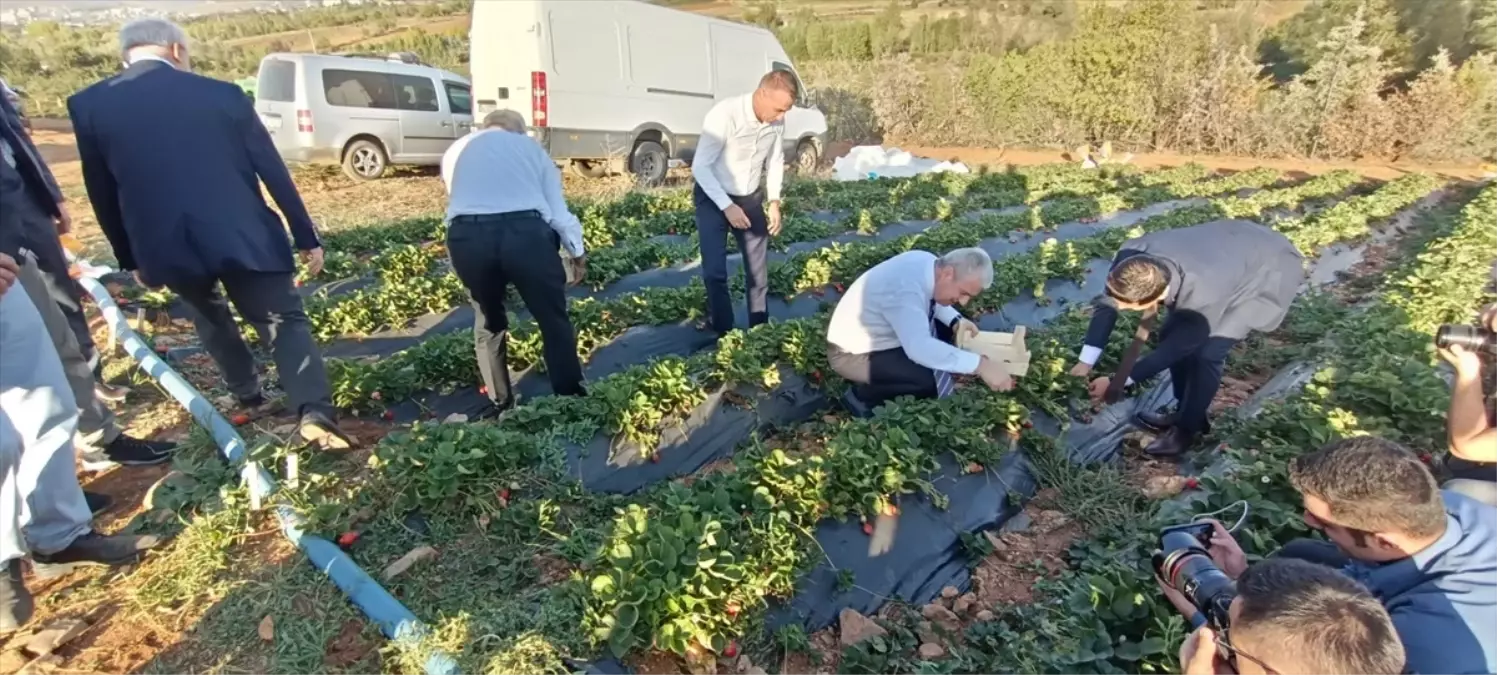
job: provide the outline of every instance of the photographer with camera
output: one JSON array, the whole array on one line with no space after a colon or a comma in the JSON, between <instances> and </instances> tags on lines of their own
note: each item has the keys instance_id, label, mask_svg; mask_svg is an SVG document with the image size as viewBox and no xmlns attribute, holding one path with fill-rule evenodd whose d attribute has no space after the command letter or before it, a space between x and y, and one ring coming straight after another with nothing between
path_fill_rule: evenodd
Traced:
<instances>
[{"instance_id":1,"label":"photographer with camera","mask_svg":"<svg viewBox=\"0 0 1497 675\"><path fill-rule=\"evenodd\" d=\"M1237 580L1223 625L1203 624L1183 642L1180 653L1181 672L1187 675L1211 675L1218 673L1264 674L1397 675L1403 672L1406 656L1387 611L1364 587L1334 570L1310 562L1278 558L1247 567ZM1196 607L1171 587L1165 585L1166 593L1182 612L1196 612Z\"/></svg>"},{"instance_id":2,"label":"photographer with camera","mask_svg":"<svg viewBox=\"0 0 1497 675\"><path fill-rule=\"evenodd\" d=\"M1477 326L1442 326L1437 334L1436 341L1439 354L1453 366L1455 374L1448 417L1449 455L1445 461L1445 470L1451 477L1442 487L1497 507L1497 392L1490 383L1484 387L1484 380L1497 380L1497 303L1488 307L1482 312Z\"/></svg>"},{"instance_id":3,"label":"photographer with camera","mask_svg":"<svg viewBox=\"0 0 1497 675\"><path fill-rule=\"evenodd\" d=\"M1497 673L1497 584L1497 510L1451 491L1440 491L1429 471L1408 448L1373 436L1339 440L1292 460L1289 480L1302 495L1305 523L1331 541L1301 539L1289 543L1275 556L1321 564L1361 583L1386 608L1406 652L1408 670L1420 673ZM1215 630L1229 626L1234 586L1249 571L1246 556L1227 530L1214 521L1169 528L1161 536L1161 551L1155 557L1155 571L1175 606L1191 615L1198 613Z\"/></svg>"}]
</instances>

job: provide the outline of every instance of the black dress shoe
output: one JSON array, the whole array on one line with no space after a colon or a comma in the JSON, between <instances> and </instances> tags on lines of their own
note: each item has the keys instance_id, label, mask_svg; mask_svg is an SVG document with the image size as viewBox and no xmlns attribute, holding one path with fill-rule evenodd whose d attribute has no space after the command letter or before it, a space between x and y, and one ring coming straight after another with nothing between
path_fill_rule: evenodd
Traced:
<instances>
[{"instance_id":1,"label":"black dress shoe","mask_svg":"<svg viewBox=\"0 0 1497 675\"><path fill-rule=\"evenodd\" d=\"M96 515L108 509L113 500L110 496L104 494L84 491L85 500L90 510L91 514Z\"/></svg>"},{"instance_id":2,"label":"black dress shoe","mask_svg":"<svg viewBox=\"0 0 1497 675\"><path fill-rule=\"evenodd\" d=\"M160 464L170 461L176 449L176 443L139 439L123 434L100 450L89 450L82 453L81 458L85 471L101 471L121 465L128 466L147 466Z\"/></svg>"},{"instance_id":3,"label":"black dress shoe","mask_svg":"<svg viewBox=\"0 0 1497 675\"><path fill-rule=\"evenodd\" d=\"M1160 435L1150 444L1143 449L1146 454L1157 457L1176 457L1188 451L1195 440L1195 435L1176 428L1171 428Z\"/></svg>"},{"instance_id":4,"label":"black dress shoe","mask_svg":"<svg viewBox=\"0 0 1497 675\"><path fill-rule=\"evenodd\" d=\"M842 398L842 402L850 414L856 418L867 418L872 417L872 408L857 397L850 387L845 392Z\"/></svg>"},{"instance_id":5,"label":"black dress shoe","mask_svg":"<svg viewBox=\"0 0 1497 675\"><path fill-rule=\"evenodd\" d=\"M3 569L0 569L0 632L7 633L15 631L25 625L31 618L34 612L34 600L24 583L20 558L3 562Z\"/></svg>"},{"instance_id":6,"label":"black dress shoe","mask_svg":"<svg viewBox=\"0 0 1497 675\"><path fill-rule=\"evenodd\" d=\"M112 385L101 381L95 381L95 393L97 398L106 402L117 403L125 401L127 396L132 390L128 387Z\"/></svg>"},{"instance_id":7,"label":"black dress shoe","mask_svg":"<svg viewBox=\"0 0 1497 675\"><path fill-rule=\"evenodd\" d=\"M1177 421L1177 413L1139 412L1134 417L1134 422L1144 429L1156 433L1162 433L1173 427Z\"/></svg>"},{"instance_id":8,"label":"black dress shoe","mask_svg":"<svg viewBox=\"0 0 1497 675\"><path fill-rule=\"evenodd\" d=\"M299 427L299 434L304 440L317 445L323 450L337 452L347 451L353 448L353 440L342 431L333 420L323 413L314 411L308 411L302 415Z\"/></svg>"},{"instance_id":9,"label":"black dress shoe","mask_svg":"<svg viewBox=\"0 0 1497 675\"><path fill-rule=\"evenodd\" d=\"M140 559L146 551L158 545L161 539L153 535L116 535L108 536L90 531L74 540L67 548L52 554L33 553L34 570L37 577L46 579L60 576L82 566L118 566L132 563Z\"/></svg>"}]
</instances>

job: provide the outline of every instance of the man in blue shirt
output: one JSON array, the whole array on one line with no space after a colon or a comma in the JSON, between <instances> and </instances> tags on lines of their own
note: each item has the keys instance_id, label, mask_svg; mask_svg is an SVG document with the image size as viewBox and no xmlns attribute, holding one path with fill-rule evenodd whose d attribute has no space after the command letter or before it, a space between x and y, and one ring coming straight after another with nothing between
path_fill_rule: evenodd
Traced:
<instances>
[{"instance_id":1,"label":"man in blue shirt","mask_svg":"<svg viewBox=\"0 0 1497 675\"><path fill-rule=\"evenodd\" d=\"M1324 534L1330 542L1305 539L1288 543L1277 556L1308 560L1338 568L1367 587L1387 609L1406 650L1409 671L1420 673L1497 673L1497 510L1458 494L1440 490L1429 471L1412 451L1394 442L1372 437L1357 437L1337 441L1294 459L1290 467L1290 481L1302 493L1305 523ZM1235 578L1246 569L1246 556L1225 530L1219 529L1210 542L1211 556L1228 576Z\"/></svg>"}]
</instances>

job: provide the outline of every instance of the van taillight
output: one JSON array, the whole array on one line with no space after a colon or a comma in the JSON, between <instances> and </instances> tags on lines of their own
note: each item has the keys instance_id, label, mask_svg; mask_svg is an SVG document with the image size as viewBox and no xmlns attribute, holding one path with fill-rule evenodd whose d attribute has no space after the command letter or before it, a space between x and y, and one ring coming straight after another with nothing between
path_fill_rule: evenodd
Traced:
<instances>
[{"instance_id":1,"label":"van taillight","mask_svg":"<svg viewBox=\"0 0 1497 675\"><path fill-rule=\"evenodd\" d=\"M547 76L545 72L539 71L533 71L531 79L532 103L532 124L536 127L548 127L548 105Z\"/></svg>"},{"instance_id":2,"label":"van taillight","mask_svg":"<svg viewBox=\"0 0 1497 675\"><path fill-rule=\"evenodd\" d=\"M314 131L312 116L311 110L297 110L296 115L298 132L302 132L309 133Z\"/></svg>"}]
</instances>

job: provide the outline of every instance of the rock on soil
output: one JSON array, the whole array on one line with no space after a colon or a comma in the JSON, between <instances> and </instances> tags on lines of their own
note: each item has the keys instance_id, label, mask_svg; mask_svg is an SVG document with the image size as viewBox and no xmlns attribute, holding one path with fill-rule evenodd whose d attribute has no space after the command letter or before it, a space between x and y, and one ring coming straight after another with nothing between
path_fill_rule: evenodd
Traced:
<instances>
[{"instance_id":1,"label":"rock on soil","mask_svg":"<svg viewBox=\"0 0 1497 675\"><path fill-rule=\"evenodd\" d=\"M960 629L960 619L953 611L938 603L932 603L923 607L921 613L924 618L937 624L949 632L954 632Z\"/></svg>"},{"instance_id":2,"label":"rock on soil","mask_svg":"<svg viewBox=\"0 0 1497 675\"><path fill-rule=\"evenodd\" d=\"M840 633L840 641L843 647L851 646L873 637L887 635L887 631L871 619L850 608L844 608L839 615Z\"/></svg>"},{"instance_id":3,"label":"rock on soil","mask_svg":"<svg viewBox=\"0 0 1497 675\"><path fill-rule=\"evenodd\" d=\"M35 633L27 642L23 649L27 653L35 657L41 657L53 653L58 648L77 637L91 625L82 619L68 618L54 621Z\"/></svg>"}]
</instances>

